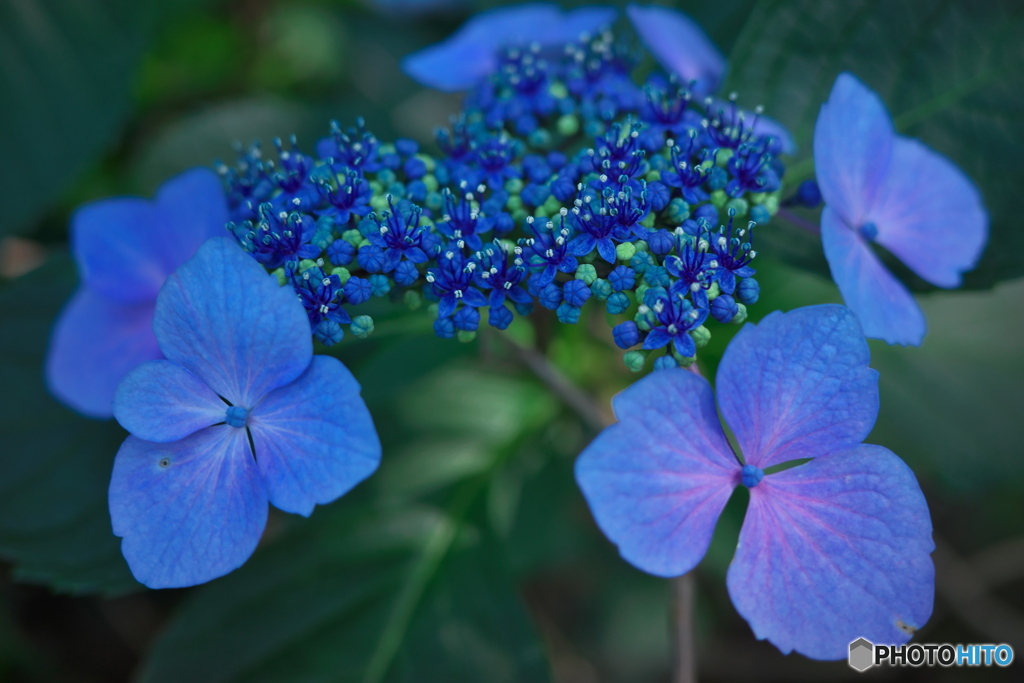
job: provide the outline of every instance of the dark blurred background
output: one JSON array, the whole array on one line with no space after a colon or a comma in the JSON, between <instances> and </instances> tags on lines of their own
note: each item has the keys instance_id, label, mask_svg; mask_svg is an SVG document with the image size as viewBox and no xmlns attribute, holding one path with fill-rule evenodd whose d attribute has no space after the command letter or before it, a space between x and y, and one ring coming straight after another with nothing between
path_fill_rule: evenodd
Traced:
<instances>
[{"instance_id":1,"label":"dark blurred background","mask_svg":"<svg viewBox=\"0 0 1024 683\"><path fill-rule=\"evenodd\" d=\"M384 440L384 465L370 481L307 520L275 513L260 551L241 571L201 588L152 593L133 583L110 531L105 492L113 456L124 434L117 425L78 418L46 396L40 374L49 328L76 283L66 244L69 213L82 202L113 195L148 194L183 168L235 159L232 145L295 135L308 152L333 118L346 127L361 115L378 138L411 137L428 144L458 107L459 97L422 89L399 71L401 57L447 36L471 13L497 4L472 0L178 0L0 0L0 557L0 682L224 681L545 681L584 683L670 680L669 583L632 569L597 531L572 478L572 460L594 434L586 419L530 372L534 346L608 418L609 398L631 381L600 312L590 311L577 327L560 326L548 316L512 326L510 339L487 333L470 345L435 339L427 315L372 307L377 332L332 349L357 375ZM900 129L950 156L979 184L993 215L993 239L968 291L922 293L931 331L920 350L872 344L873 364L882 374L882 416L868 441L888 446L912 465L928 498L936 531L938 580L935 613L916 639L921 642L1010 642L1024 658L1024 353L1024 236L1015 217L1022 177L1024 107L1021 8L1016 2L782 2L681 3L731 59L728 87L791 127L800 145L790 177L807 176L813 119L839 69L852 69L885 98ZM859 678L845 663L816 663L757 641L731 604L723 582L747 501L737 491L697 574L697 640L702 681L829 681ZM819 244L780 220L764 230L758 266L763 298L750 312L754 321L770 311L840 299L823 268ZM1019 664L1009 669L870 671L876 680L1007 681L1024 679ZM700 360L710 378L730 333L717 333Z\"/></svg>"}]
</instances>

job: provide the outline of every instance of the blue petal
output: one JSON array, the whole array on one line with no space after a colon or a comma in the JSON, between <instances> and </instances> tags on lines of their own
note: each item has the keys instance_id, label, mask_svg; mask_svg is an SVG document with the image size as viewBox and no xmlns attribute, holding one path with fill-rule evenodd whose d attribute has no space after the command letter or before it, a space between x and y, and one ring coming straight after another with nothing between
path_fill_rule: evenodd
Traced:
<instances>
[{"instance_id":1,"label":"blue petal","mask_svg":"<svg viewBox=\"0 0 1024 683\"><path fill-rule=\"evenodd\" d=\"M280 287L275 277L268 274L230 238L214 238L204 244L196 255L167 280L157 300L154 329L164 354L196 375L218 394L235 405L250 409L268 392L292 381L306 370L312 356L312 342L306 313L290 287Z\"/></svg>"},{"instance_id":2,"label":"blue petal","mask_svg":"<svg viewBox=\"0 0 1024 683\"><path fill-rule=\"evenodd\" d=\"M844 302L859 316L865 335L869 338L882 339L891 344L920 345L926 332L926 322L923 313L911 294L884 266L861 236L840 218L831 206L825 206L821 218L821 231L824 250L834 280L843 296Z\"/></svg>"},{"instance_id":3,"label":"blue petal","mask_svg":"<svg viewBox=\"0 0 1024 683\"><path fill-rule=\"evenodd\" d=\"M163 358L152 328L154 307L152 302L124 303L109 300L86 287L81 287L60 315L54 329L46 362L46 379L50 391L63 402L85 415L104 418L112 416L115 392L119 383L136 366L146 361Z\"/></svg>"},{"instance_id":4,"label":"blue petal","mask_svg":"<svg viewBox=\"0 0 1024 683\"><path fill-rule=\"evenodd\" d=\"M896 456L880 446L861 445L852 450L825 455L805 465L767 476L751 492L750 502L735 556L726 579L734 605L760 639L768 639L784 653L794 650L814 659L834 660L847 658L849 643L861 636L877 644L900 644L911 638L907 630L919 629L931 616L934 586L932 529L926 502L910 469Z\"/></svg>"},{"instance_id":5,"label":"blue petal","mask_svg":"<svg viewBox=\"0 0 1024 683\"><path fill-rule=\"evenodd\" d=\"M685 332L673 337L673 342L675 350L683 357L692 357L696 355L696 345L690 334Z\"/></svg>"},{"instance_id":6,"label":"blue petal","mask_svg":"<svg viewBox=\"0 0 1024 683\"><path fill-rule=\"evenodd\" d=\"M134 302L154 299L166 277L193 255L200 245L209 237L225 234L227 207L220 181L212 171L200 168L185 172L171 179L160 188L155 202L140 198L119 198L102 200L82 206L72 217L71 239L83 281L92 289L110 299L126 302Z\"/></svg>"},{"instance_id":7,"label":"blue petal","mask_svg":"<svg viewBox=\"0 0 1024 683\"><path fill-rule=\"evenodd\" d=\"M554 4L527 4L518 6L499 8L477 14L445 41L408 56L402 61L402 69L421 84L445 91L458 91L470 88L496 69L498 51L503 47L537 43L543 46L575 41L584 33L592 33L615 20L616 12L613 8L584 8L564 13Z\"/></svg>"},{"instance_id":8,"label":"blue petal","mask_svg":"<svg viewBox=\"0 0 1024 683\"><path fill-rule=\"evenodd\" d=\"M705 380L686 370L672 369L650 374L614 398L614 409L619 422L603 430L576 460L576 479L602 532L619 547L622 557L642 570L661 576L676 576L691 570L705 554L717 520L738 479L739 466L727 442L717 416L711 388Z\"/></svg>"},{"instance_id":9,"label":"blue petal","mask_svg":"<svg viewBox=\"0 0 1024 683\"><path fill-rule=\"evenodd\" d=\"M182 440L164 444L153 443L129 436L117 452L109 492L109 504L114 534L123 538L122 551L136 579L152 588L182 587L202 583L226 574L243 564L255 549L265 526L267 515L267 494L249 448L244 430L226 426L217 426L202 430Z\"/></svg>"},{"instance_id":10,"label":"blue petal","mask_svg":"<svg viewBox=\"0 0 1024 683\"><path fill-rule=\"evenodd\" d=\"M295 382L271 392L251 413L249 421L256 450L256 458L268 491L270 502L282 510L308 516L316 504L325 504L337 499L375 471L380 461L381 447L370 413L360 396L360 385L341 362L330 356L315 356L308 370Z\"/></svg>"},{"instance_id":11,"label":"blue petal","mask_svg":"<svg viewBox=\"0 0 1024 683\"><path fill-rule=\"evenodd\" d=\"M765 317L757 326L747 324L730 343L721 361L716 380L719 404L725 422L732 428L747 462L763 469L790 460L815 457L862 442L873 426L878 414L877 372L869 367L870 353L856 316L843 306L831 304L801 308L785 313L775 312Z\"/></svg>"},{"instance_id":12,"label":"blue petal","mask_svg":"<svg viewBox=\"0 0 1024 683\"><path fill-rule=\"evenodd\" d=\"M887 175L879 190L867 219L876 225L878 232L876 240L897 256L916 273L933 284L943 287L958 287L961 283L961 274L975 267L987 240L989 220L978 191L971 181L953 163L916 140L898 137L894 141Z\"/></svg>"},{"instance_id":13,"label":"blue petal","mask_svg":"<svg viewBox=\"0 0 1024 683\"><path fill-rule=\"evenodd\" d=\"M596 244L599 255L607 262L614 265L617 261L617 255L616 248L611 239L606 237L596 241Z\"/></svg>"},{"instance_id":14,"label":"blue petal","mask_svg":"<svg viewBox=\"0 0 1024 683\"><path fill-rule=\"evenodd\" d=\"M140 365L127 375L117 389L114 402L114 414L119 423L132 434L147 441L166 442L179 440L199 430L224 421L227 406L211 389L192 373L176 363L166 360L155 360Z\"/></svg>"},{"instance_id":15,"label":"blue petal","mask_svg":"<svg viewBox=\"0 0 1024 683\"><path fill-rule=\"evenodd\" d=\"M651 329L642 346L646 350L652 350L661 348L665 346L673 339L664 327L656 327Z\"/></svg>"},{"instance_id":16,"label":"blue petal","mask_svg":"<svg viewBox=\"0 0 1024 683\"><path fill-rule=\"evenodd\" d=\"M667 71L676 75L684 82L698 81L694 89L698 94L706 94L716 90L724 75L727 65L724 57L699 26L689 17L680 11L656 6L644 7L630 4L627 8L628 16L648 48Z\"/></svg>"},{"instance_id":17,"label":"blue petal","mask_svg":"<svg viewBox=\"0 0 1024 683\"><path fill-rule=\"evenodd\" d=\"M823 104L815 125L813 148L817 181L826 204L832 207L848 224L859 227L865 222L865 217L886 174L894 133L889 115L879 97L849 73L841 73L836 81L827 102Z\"/></svg>"}]
</instances>

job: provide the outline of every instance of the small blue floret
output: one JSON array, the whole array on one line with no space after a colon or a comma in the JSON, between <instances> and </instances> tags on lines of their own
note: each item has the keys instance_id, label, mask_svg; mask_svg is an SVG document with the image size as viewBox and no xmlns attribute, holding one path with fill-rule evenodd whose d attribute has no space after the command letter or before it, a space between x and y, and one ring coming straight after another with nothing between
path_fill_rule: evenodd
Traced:
<instances>
[{"instance_id":1,"label":"small blue floret","mask_svg":"<svg viewBox=\"0 0 1024 683\"><path fill-rule=\"evenodd\" d=\"M745 464L741 471L741 480L744 486L748 488L753 488L763 479L764 475L763 470L756 466L751 464Z\"/></svg>"}]
</instances>

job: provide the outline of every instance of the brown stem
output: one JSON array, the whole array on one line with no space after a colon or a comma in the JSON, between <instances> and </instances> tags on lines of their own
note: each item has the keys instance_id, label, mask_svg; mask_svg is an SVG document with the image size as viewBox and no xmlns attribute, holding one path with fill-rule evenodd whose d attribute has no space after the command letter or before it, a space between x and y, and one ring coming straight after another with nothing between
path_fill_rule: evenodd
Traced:
<instances>
[{"instance_id":1,"label":"brown stem","mask_svg":"<svg viewBox=\"0 0 1024 683\"><path fill-rule=\"evenodd\" d=\"M697 683L697 668L694 632L694 613L696 596L694 574L690 572L672 580L672 603L673 683Z\"/></svg>"}]
</instances>

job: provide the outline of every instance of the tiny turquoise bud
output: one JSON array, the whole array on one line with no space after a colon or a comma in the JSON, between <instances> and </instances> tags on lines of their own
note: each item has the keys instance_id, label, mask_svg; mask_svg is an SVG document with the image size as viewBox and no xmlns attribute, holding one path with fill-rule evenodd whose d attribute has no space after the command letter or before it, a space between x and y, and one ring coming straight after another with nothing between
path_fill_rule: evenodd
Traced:
<instances>
[{"instance_id":1,"label":"tiny turquoise bud","mask_svg":"<svg viewBox=\"0 0 1024 683\"><path fill-rule=\"evenodd\" d=\"M725 169L719 166L715 166L709 174L706 182L709 188L713 191L718 191L723 190L728 185L729 179L729 175Z\"/></svg>"},{"instance_id":2,"label":"tiny turquoise bud","mask_svg":"<svg viewBox=\"0 0 1024 683\"><path fill-rule=\"evenodd\" d=\"M758 204L753 207L750 211L750 216L753 221L759 225L762 225L770 221L771 215L765 206Z\"/></svg>"},{"instance_id":3,"label":"tiny turquoise bud","mask_svg":"<svg viewBox=\"0 0 1024 683\"><path fill-rule=\"evenodd\" d=\"M636 315L634 316L634 320L639 328L644 331L648 331L657 324L657 319L655 313L645 304L641 304Z\"/></svg>"},{"instance_id":4,"label":"tiny turquoise bud","mask_svg":"<svg viewBox=\"0 0 1024 683\"><path fill-rule=\"evenodd\" d=\"M654 363L654 369L659 370L670 369L679 367L678 362L670 355L665 355L656 359Z\"/></svg>"},{"instance_id":5,"label":"tiny turquoise bud","mask_svg":"<svg viewBox=\"0 0 1024 683\"><path fill-rule=\"evenodd\" d=\"M527 141L530 146L539 149L546 149L551 146L552 138L550 132L543 128L538 127L528 136Z\"/></svg>"},{"instance_id":6,"label":"tiny turquoise bud","mask_svg":"<svg viewBox=\"0 0 1024 683\"><path fill-rule=\"evenodd\" d=\"M613 292L613 288L609 281L598 277L591 285L591 290L593 294L598 300L605 301Z\"/></svg>"},{"instance_id":7,"label":"tiny turquoise bud","mask_svg":"<svg viewBox=\"0 0 1024 683\"><path fill-rule=\"evenodd\" d=\"M579 321L581 309L566 302L564 302L556 308L556 314L560 322L567 324L575 324Z\"/></svg>"},{"instance_id":8,"label":"tiny turquoise bud","mask_svg":"<svg viewBox=\"0 0 1024 683\"><path fill-rule=\"evenodd\" d=\"M386 275L380 274L373 274L368 277L371 287L371 292L374 297L383 297L391 290L391 284L389 279Z\"/></svg>"},{"instance_id":9,"label":"tiny turquoise bud","mask_svg":"<svg viewBox=\"0 0 1024 683\"><path fill-rule=\"evenodd\" d=\"M757 466L750 464L743 465L741 472L741 480L744 486L751 488L755 487L764 478L764 472Z\"/></svg>"},{"instance_id":10,"label":"tiny turquoise bud","mask_svg":"<svg viewBox=\"0 0 1024 683\"><path fill-rule=\"evenodd\" d=\"M629 264L637 274L642 274L646 271L647 267L655 264L655 257L650 252L644 251L637 251L634 256L630 259Z\"/></svg>"},{"instance_id":11,"label":"tiny turquoise bud","mask_svg":"<svg viewBox=\"0 0 1024 683\"><path fill-rule=\"evenodd\" d=\"M667 208L667 215L669 220L675 224L680 224L684 221L690 218L690 206L686 201L678 197L671 200Z\"/></svg>"},{"instance_id":12,"label":"tiny turquoise bud","mask_svg":"<svg viewBox=\"0 0 1024 683\"><path fill-rule=\"evenodd\" d=\"M366 338L374 331L374 324L372 318L367 315L360 315L353 318L350 328L351 333L359 338Z\"/></svg>"},{"instance_id":13,"label":"tiny turquoise bud","mask_svg":"<svg viewBox=\"0 0 1024 683\"><path fill-rule=\"evenodd\" d=\"M631 372L640 372L643 368L646 358L644 352L635 349L624 354L623 359L626 366Z\"/></svg>"},{"instance_id":14,"label":"tiny turquoise bud","mask_svg":"<svg viewBox=\"0 0 1024 683\"><path fill-rule=\"evenodd\" d=\"M423 301L422 295L418 291L412 290L406 290L403 296L404 303L412 310L416 310L422 305Z\"/></svg>"},{"instance_id":15,"label":"tiny turquoise bud","mask_svg":"<svg viewBox=\"0 0 1024 683\"><path fill-rule=\"evenodd\" d=\"M645 283L653 287L668 287L670 283L670 278L666 268L663 266L652 266L646 268L644 272L644 279Z\"/></svg>"},{"instance_id":16,"label":"tiny turquoise bud","mask_svg":"<svg viewBox=\"0 0 1024 683\"><path fill-rule=\"evenodd\" d=\"M582 264L576 269L575 278L582 281L589 286L593 284L597 279L597 271L594 265L590 264Z\"/></svg>"},{"instance_id":17,"label":"tiny turquoise bud","mask_svg":"<svg viewBox=\"0 0 1024 683\"><path fill-rule=\"evenodd\" d=\"M340 324L328 319L323 319L318 324L314 332L315 337L321 341L325 346L332 346L340 342L344 336L344 332Z\"/></svg>"},{"instance_id":18,"label":"tiny turquoise bud","mask_svg":"<svg viewBox=\"0 0 1024 683\"><path fill-rule=\"evenodd\" d=\"M625 313L629 308L631 304L629 297L623 292L613 292L608 298L606 305L607 312L611 315L619 315Z\"/></svg>"}]
</instances>

